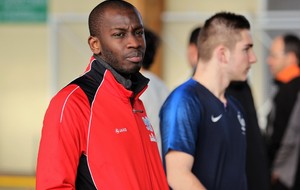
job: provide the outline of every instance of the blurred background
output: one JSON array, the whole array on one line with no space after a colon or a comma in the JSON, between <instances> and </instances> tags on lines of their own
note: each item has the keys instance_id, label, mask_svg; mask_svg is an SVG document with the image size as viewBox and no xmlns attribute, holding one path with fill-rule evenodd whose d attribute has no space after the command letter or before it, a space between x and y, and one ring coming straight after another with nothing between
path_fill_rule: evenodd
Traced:
<instances>
[{"instance_id":1,"label":"blurred background","mask_svg":"<svg viewBox=\"0 0 300 190\"><path fill-rule=\"evenodd\" d=\"M88 34L87 20L89 12L101 1L91 0L0 0L0 7L0 72L0 189L34 189L34 180L36 161L43 119L44 114L51 98L58 90L83 73L91 55L87 42ZM187 61L186 50L190 33L195 26L201 26L206 19L218 11L231 11L245 15L251 23L255 52L259 61L253 66L249 74L249 80L253 93L262 131L265 124L265 117L268 107L268 99L272 90L271 76L266 63L266 58L271 41L274 36L288 31L300 35L300 5L297 0L226 0L212 0L208 1L200 0L128 0L138 8L142 15L145 25L160 35L162 42L152 70L160 76L171 90L191 76L192 71Z\"/></svg>"}]
</instances>

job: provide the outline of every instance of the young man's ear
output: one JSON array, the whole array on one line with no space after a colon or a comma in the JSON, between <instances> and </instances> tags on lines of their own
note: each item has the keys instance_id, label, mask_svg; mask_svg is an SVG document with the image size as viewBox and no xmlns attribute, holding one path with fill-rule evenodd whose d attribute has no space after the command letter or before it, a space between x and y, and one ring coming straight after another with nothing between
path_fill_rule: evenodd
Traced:
<instances>
[{"instance_id":1,"label":"young man's ear","mask_svg":"<svg viewBox=\"0 0 300 190\"><path fill-rule=\"evenodd\" d=\"M217 47L216 50L217 58L219 61L219 62L223 63L227 63L228 61L229 56L229 52L228 48L224 47L226 46L221 45Z\"/></svg>"},{"instance_id":2,"label":"young man's ear","mask_svg":"<svg viewBox=\"0 0 300 190\"><path fill-rule=\"evenodd\" d=\"M97 55L101 53L101 46L100 42L98 38L93 36L90 36L88 39L88 43L92 52Z\"/></svg>"}]
</instances>

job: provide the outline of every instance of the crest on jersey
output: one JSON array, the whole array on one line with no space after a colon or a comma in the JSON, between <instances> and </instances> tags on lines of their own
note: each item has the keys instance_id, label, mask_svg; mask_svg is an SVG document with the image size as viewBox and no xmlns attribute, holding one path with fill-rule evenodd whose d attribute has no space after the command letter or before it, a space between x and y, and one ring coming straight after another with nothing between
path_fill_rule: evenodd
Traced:
<instances>
[{"instance_id":1,"label":"crest on jersey","mask_svg":"<svg viewBox=\"0 0 300 190\"><path fill-rule=\"evenodd\" d=\"M238 112L237 117L239 122L241 126L241 130L242 134L244 134L245 136L246 130L246 125L245 121L240 112Z\"/></svg>"}]
</instances>

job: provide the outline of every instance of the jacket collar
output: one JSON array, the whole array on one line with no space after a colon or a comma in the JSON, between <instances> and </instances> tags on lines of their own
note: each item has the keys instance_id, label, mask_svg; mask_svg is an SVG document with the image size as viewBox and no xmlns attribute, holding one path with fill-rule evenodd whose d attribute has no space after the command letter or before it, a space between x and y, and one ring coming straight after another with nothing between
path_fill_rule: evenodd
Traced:
<instances>
[{"instance_id":1,"label":"jacket collar","mask_svg":"<svg viewBox=\"0 0 300 190\"><path fill-rule=\"evenodd\" d=\"M291 65L285 68L276 75L275 80L280 82L283 83L287 83L293 79L299 76L300 76L300 69L298 65L299 64L291 64Z\"/></svg>"}]
</instances>

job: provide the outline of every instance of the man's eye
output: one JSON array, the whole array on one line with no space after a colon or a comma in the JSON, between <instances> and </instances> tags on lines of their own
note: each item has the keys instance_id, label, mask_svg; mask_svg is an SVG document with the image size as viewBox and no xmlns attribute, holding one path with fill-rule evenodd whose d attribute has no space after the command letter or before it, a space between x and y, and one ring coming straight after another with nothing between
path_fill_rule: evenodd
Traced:
<instances>
[{"instance_id":1,"label":"man's eye","mask_svg":"<svg viewBox=\"0 0 300 190\"><path fill-rule=\"evenodd\" d=\"M243 51L247 53L250 49L248 48L244 49Z\"/></svg>"},{"instance_id":2,"label":"man's eye","mask_svg":"<svg viewBox=\"0 0 300 190\"><path fill-rule=\"evenodd\" d=\"M142 31L136 31L136 34L139 35L143 35L144 33L144 31L140 30Z\"/></svg>"},{"instance_id":3,"label":"man's eye","mask_svg":"<svg viewBox=\"0 0 300 190\"><path fill-rule=\"evenodd\" d=\"M116 33L114 34L113 35L113 36L118 37L122 37L126 34L122 33Z\"/></svg>"}]
</instances>

